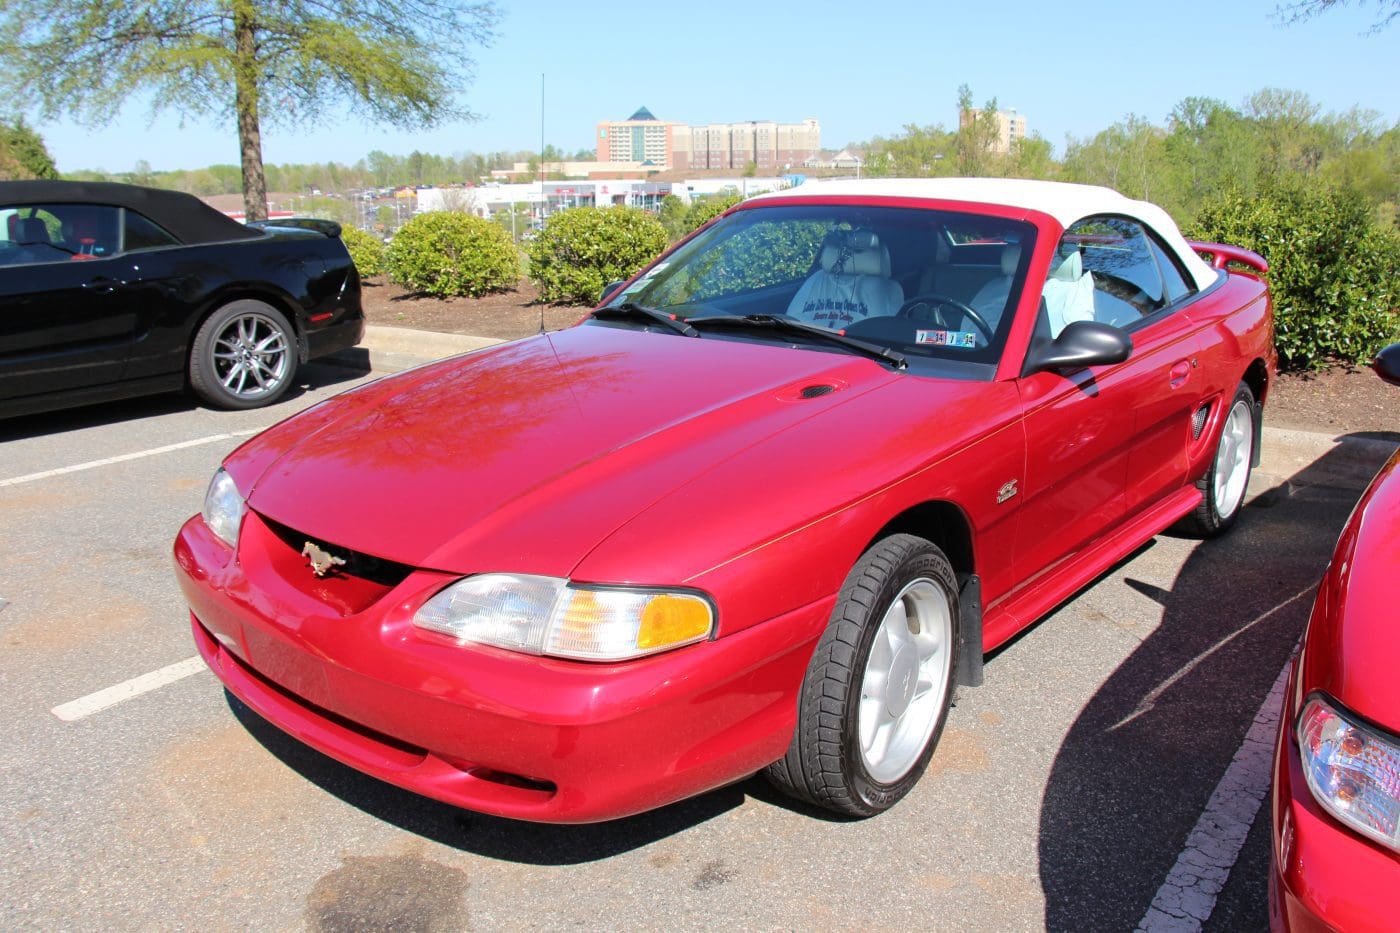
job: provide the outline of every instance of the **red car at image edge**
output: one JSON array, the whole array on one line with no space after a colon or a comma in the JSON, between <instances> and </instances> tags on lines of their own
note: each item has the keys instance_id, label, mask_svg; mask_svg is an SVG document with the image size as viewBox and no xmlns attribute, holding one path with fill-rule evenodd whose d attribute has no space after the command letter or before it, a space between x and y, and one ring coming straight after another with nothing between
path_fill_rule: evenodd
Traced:
<instances>
[{"instance_id":1,"label":"red car at image edge","mask_svg":"<svg viewBox=\"0 0 1400 933\"><path fill-rule=\"evenodd\" d=\"M233 695L291 735L362 772L463 808L525 820L584 823L635 814L763 772L788 795L843 814L866 817L890 808L914 787L936 749L955 686L981 683L983 658L1170 525L1214 536L1240 515L1276 362L1264 260L1227 244L1188 243L1162 209L1098 187L997 179L815 182L742 202L621 284L580 324L384 378L312 407L243 444L216 471L201 512L182 527L173 550L198 650Z\"/></svg>"},{"instance_id":2,"label":"red car at image edge","mask_svg":"<svg viewBox=\"0 0 1400 933\"><path fill-rule=\"evenodd\" d=\"M1400 454L1398 450L1383 466L1358 503L1343 530L1321 584L1286 690L1275 757L1272 795L1273 839L1270 884L1270 921L1275 930L1393 930L1400 926L1400 675L1400 645L1396 639L1395 577L1400 568ZM1393 344L1378 355L1373 367L1386 381L1400 385L1400 344Z\"/></svg>"}]
</instances>

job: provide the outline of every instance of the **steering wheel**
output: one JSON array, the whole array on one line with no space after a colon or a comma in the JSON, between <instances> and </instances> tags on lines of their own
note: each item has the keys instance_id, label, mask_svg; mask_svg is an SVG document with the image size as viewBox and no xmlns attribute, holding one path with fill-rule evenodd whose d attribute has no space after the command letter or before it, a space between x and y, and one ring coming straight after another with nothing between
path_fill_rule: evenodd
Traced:
<instances>
[{"instance_id":1,"label":"steering wheel","mask_svg":"<svg viewBox=\"0 0 1400 933\"><path fill-rule=\"evenodd\" d=\"M928 308L934 321L943 328L950 327L940 311L944 307L948 307L956 311L976 327L989 346L994 340L994 331L982 315L965 302L945 295L934 293L925 293L909 299L896 311L896 316L915 318L915 312L921 308Z\"/></svg>"}]
</instances>

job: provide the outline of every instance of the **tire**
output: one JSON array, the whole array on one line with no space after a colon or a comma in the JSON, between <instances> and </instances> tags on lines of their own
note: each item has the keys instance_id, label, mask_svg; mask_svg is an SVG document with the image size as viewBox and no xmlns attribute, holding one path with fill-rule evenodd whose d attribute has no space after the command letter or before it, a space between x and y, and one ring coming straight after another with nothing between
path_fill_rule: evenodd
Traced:
<instances>
[{"instance_id":1,"label":"tire","mask_svg":"<svg viewBox=\"0 0 1400 933\"><path fill-rule=\"evenodd\" d=\"M925 770L944 727L956 679L959 618L956 578L947 557L928 540L900 533L880 541L861 557L844 583L830 622L814 653L800 691L797 726L787 754L765 770L769 780L786 793L820 807L853 817L870 817L891 808L910 791Z\"/></svg>"},{"instance_id":2,"label":"tire","mask_svg":"<svg viewBox=\"0 0 1400 933\"><path fill-rule=\"evenodd\" d=\"M1256 414L1255 399L1248 385L1241 383L1235 392L1221 427L1221 431L1209 469L1195 484L1202 493L1202 500L1194 512L1182 520L1184 531L1201 537L1213 537L1224 533L1235 523L1241 511L1252 468L1256 430L1255 420Z\"/></svg>"},{"instance_id":3,"label":"tire","mask_svg":"<svg viewBox=\"0 0 1400 933\"><path fill-rule=\"evenodd\" d=\"M191 345L189 360L189 383L198 396L211 406L226 409L250 409L270 404L283 396L291 385L297 366L297 346L294 331L285 316L275 308L261 301L245 299L231 302L215 311L199 328Z\"/></svg>"}]
</instances>

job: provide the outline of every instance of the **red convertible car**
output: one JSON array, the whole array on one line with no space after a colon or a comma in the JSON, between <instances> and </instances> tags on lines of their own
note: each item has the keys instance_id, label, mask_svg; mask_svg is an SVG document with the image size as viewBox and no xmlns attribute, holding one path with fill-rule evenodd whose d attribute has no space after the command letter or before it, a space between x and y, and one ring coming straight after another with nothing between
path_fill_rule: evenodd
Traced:
<instances>
[{"instance_id":1,"label":"red convertible car","mask_svg":"<svg viewBox=\"0 0 1400 933\"><path fill-rule=\"evenodd\" d=\"M380 380L307 410L235 450L212 480L203 511L180 530L174 552L199 651L233 694L288 733L361 771L460 807L535 821L590 822L644 811L763 771L788 794L842 813L866 817L891 807L918 781L937 745L955 686L981 683L983 658L1154 535L1179 522L1210 536L1236 521L1257 450L1260 415L1275 369L1270 298L1258 275L1226 270L1261 258L1221 244L1188 244L1164 211L1102 188L1022 181L951 179L816 183L742 202L615 289L581 324Z\"/></svg>"},{"instance_id":2,"label":"red convertible car","mask_svg":"<svg viewBox=\"0 0 1400 933\"><path fill-rule=\"evenodd\" d=\"M1400 913L1400 688L1400 648L1395 637L1394 577L1400 568L1400 454L1392 455L1359 501L1343 531L1319 589L1300 652L1291 670L1275 757L1272 800L1273 832L1270 910L1271 926L1277 930L1394 930ZM1400 384L1400 343L1381 352L1374 367L1387 382Z\"/></svg>"}]
</instances>

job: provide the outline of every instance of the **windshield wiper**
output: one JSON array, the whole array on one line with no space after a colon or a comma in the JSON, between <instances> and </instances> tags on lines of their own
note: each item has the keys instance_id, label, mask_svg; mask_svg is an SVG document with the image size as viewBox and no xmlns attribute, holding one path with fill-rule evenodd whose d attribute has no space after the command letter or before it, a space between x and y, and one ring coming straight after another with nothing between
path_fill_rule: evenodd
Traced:
<instances>
[{"instance_id":1,"label":"windshield wiper","mask_svg":"<svg viewBox=\"0 0 1400 933\"><path fill-rule=\"evenodd\" d=\"M700 337L699 331L684 321L662 311L631 301L616 305L604 306L593 311L591 316L600 319L627 319L642 320L661 324L687 337Z\"/></svg>"},{"instance_id":2,"label":"windshield wiper","mask_svg":"<svg viewBox=\"0 0 1400 933\"><path fill-rule=\"evenodd\" d=\"M692 326L704 327L712 325L727 326L740 326L761 329L767 329L810 336L854 350L863 355L889 364L895 369L907 369L907 361L904 355L892 349L847 336L837 331L784 316L767 314L721 315L697 317L690 320Z\"/></svg>"}]
</instances>

